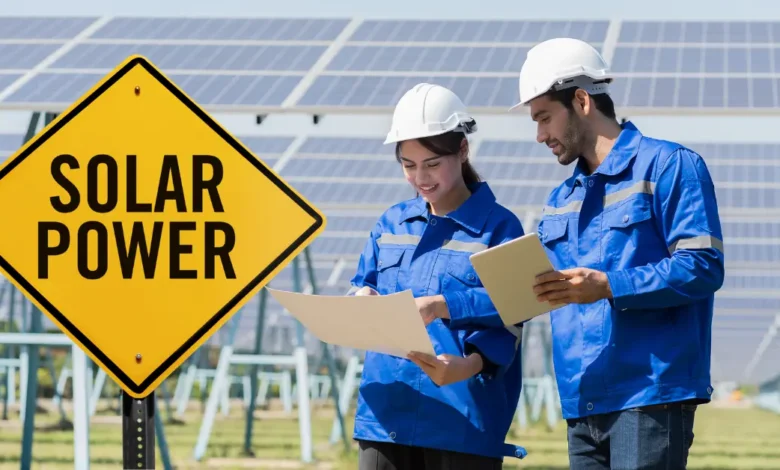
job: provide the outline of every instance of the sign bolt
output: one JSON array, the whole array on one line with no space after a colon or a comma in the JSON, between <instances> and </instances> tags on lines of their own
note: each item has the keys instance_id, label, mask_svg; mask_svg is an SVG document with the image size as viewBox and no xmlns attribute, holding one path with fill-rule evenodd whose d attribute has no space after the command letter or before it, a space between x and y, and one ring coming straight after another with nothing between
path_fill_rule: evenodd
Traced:
<instances>
[{"instance_id":1,"label":"sign bolt","mask_svg":"<svg viewBox=\"0 0 780 470\"><path fill-rule=\"evenodd\" d=\"M136 86L134 90L135 94L135 95L139 95L141 90L140 91L140 86Z\"/></svg>"},{"instance_id":2,"label":"sign bolt","mask_svg":"<svg viewBox=\"0 0 780 470\"><path fill-rule=\"evenodd\" d=\"M137 355L136 353L135 359L136 357L136 362L140 362L142 358L142 356L139 352Z\"/></svg>"}]
</instances>

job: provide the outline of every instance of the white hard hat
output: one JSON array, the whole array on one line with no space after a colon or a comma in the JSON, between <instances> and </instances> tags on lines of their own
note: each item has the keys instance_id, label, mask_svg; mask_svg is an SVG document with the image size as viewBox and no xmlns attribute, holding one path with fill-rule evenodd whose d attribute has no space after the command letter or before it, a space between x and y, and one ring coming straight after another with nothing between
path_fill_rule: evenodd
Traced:
<instances>
[{"instance_id":1,"label":"white hard hat","mask_svg":"<svg viewBox=\"0 0 780 470\"><path fill-rule=\"evenodd\" d=\"M383 144L396 143L402 141L438 135L455 130L469 134L477 131L476 123L459 97L449 89L438 85L426 83L421 83L416 85L402 96L395 108L391 128Z\"/></svg>"},{"instance_id":2,"label":"white hard hat","mask_svg":"<svg viewBox=\"0 0 780 470\"><path fill-rule=\"evenodd\" d=\"M528 51L526 59L521 69L519 81L520 102L510 109L514 109L547 92L551 89L560 90L576 86L583 89L592 95L608 92L608 83L603 81L613 79L609 66L600 53L586 42L571 38L556 38L539 43Z\"/></svg>"}]
</instances>

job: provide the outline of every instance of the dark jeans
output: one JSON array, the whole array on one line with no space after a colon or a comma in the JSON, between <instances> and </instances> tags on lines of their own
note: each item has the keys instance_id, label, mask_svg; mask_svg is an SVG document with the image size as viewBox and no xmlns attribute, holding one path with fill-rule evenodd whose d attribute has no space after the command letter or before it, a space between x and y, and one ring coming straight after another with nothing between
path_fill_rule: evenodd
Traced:
<instances>
[{"instance_id":1,"label":"dark jeans","mask_svg":"<svg viewBox=\"0 0 780 470\"><path fill-rule=\"evenodd\" d=\"M359 441L359 463L358 470L498 470L502 469L502 460L468 454L387 443L364 441Z\"/></svg>"},{"instance_id":2,"label":"dark jeans","mask_svg":"<svg viewBox=\"0 0 780 470\"><path fill-rule=\"evenodd\" d=\"M578 470L677 470L686 468L689 450L693 442L694 417L697 404L676 404L659 405L578 419L567 420L570 468Z\"/></svg>"}]
</instances>

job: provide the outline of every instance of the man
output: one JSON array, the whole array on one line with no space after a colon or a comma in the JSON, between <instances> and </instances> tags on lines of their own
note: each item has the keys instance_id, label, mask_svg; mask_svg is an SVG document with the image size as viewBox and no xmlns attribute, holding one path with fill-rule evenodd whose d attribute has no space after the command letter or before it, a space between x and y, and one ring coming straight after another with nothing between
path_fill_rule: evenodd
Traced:
<instances>
[{"instance_id":1,"label":"man","mask_svg":"<svg viewBox=\"0 0 780 470\"><path fill-rule=\"evenodd\" d=\"M539 276L534 289L539 299L561 306L551 313L554 362L563 415L567 420L570 463L572 469L684 469L693 439L693 423L696 406L710 401L711 325L715 292L721 287L724 276L723 243L714 187L702 157L677 143L646 137L630 122L619 124L607 89L612 77L608 66L597 50L578 40L560 38L543 42L530 50L520 73L520 106L527 105L537 126L537 141L547 145L563 166L575 163L572 176L551 192L537 231L557 271Z\"/></svg>"}]
</instances>

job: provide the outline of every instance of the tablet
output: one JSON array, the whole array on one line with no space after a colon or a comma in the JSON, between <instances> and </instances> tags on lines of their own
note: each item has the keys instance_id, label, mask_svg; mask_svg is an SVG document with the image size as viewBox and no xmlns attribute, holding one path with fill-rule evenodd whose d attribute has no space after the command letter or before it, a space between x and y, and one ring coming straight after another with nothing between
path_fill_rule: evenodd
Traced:
<instances>
[{"instance_id":1,"label":"tablet","mask_svg":"<svg viewBox=\"0 0 780 470\"><path fill-rule=\"evenodd\" d=\"M533 291L536 276L554 269L536 233L531 233L471 255L470 260L481 280L505 325L512 325L526 321L560 307L560 305L554 307L548 302L539 302Z\"/></svg>"}]
</instances>

